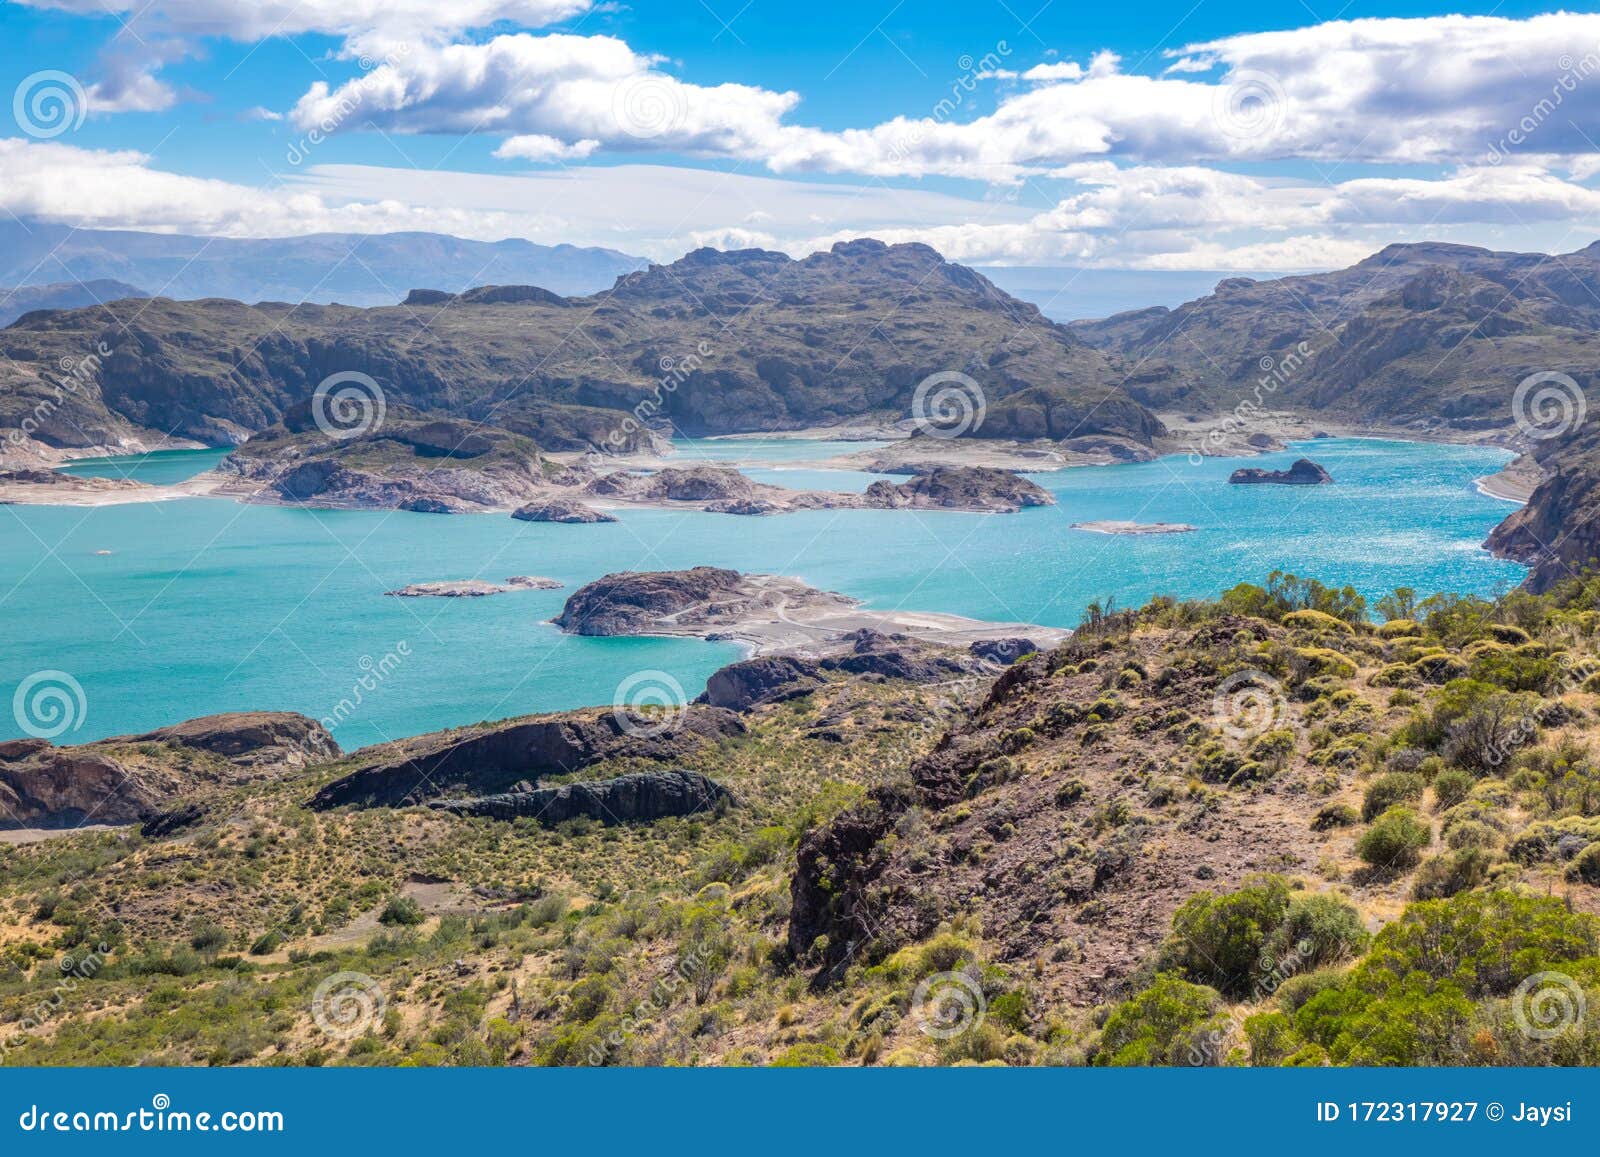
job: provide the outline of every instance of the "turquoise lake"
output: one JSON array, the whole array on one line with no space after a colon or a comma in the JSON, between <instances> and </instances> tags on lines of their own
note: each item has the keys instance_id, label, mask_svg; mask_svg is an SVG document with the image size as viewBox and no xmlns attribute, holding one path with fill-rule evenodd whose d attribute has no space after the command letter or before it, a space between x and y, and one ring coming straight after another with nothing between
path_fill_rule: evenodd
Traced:
<instances>
[{"instance_id":1,"label":"turquoise lake","mask_svg":"<svg viewBox=\"0 0 1600 1157\"><path fill-rule=\"evenodd\" d=\"M578 638L547 625L571 590L608 572L710 565L783 573L861 598L869 605L1072 627L1093 598L1134 606L1153 595L1204 596L1282 568L1379 595L1398 586L1488 594L1520 582L1522 567L1490 556L1479 544L1513 505L1480 494L1473 482L1510 459L1501 449L1329 438L1249 461L1275 468L1311 452L1337 482L1323 487L1228 486L1237 459L1165 460L1032 475L1059 503L1009 516L899 511L819 511L760 518L661 510L623 511L617 524L579 526L521 523L502 515L441 516L390 512L306 511L202 499L95 508L0 506L0 692L8 701L21 681L41 670L67 672L81 684L87 706L78 727L56 741L80 742L227 710L291 709L326 718L372 665L392 667L334 731L346 749L467 722L613 701L618 684L636 671L666 671L694 696L712 670L739 657L736 647L693 640ZM861 490L873 476L820 470L809 464L865 444L739 440L684 445L684 459L787 461L751 476L792 486ZM383 593L414 581L547 575L567 583L566 591L511 593L484 599L397 599ZM220 453L196 452L79 464L74 470L170 483L211 466ZM1071 524L1100 518L1191 523L1196 533L1135 538L1072 530ZM0 739L23 734L9 711L0 710Z\"/></svg>"}]
</instances>

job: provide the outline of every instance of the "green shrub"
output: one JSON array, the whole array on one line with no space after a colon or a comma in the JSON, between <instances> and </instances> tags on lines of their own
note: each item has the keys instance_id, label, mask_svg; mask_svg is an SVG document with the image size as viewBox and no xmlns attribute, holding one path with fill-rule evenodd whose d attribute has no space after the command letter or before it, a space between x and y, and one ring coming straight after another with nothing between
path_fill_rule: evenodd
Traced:
<instances>
[{"instance_id":1,"label":"green shrub","mask_svg":"<svg viewBox=\"0 0 1600 1157\"><path fill-rule=\"evenodd\" d=\"M1280 962L1293 961L1295 972L1323 967L1358 954L1364 949L1370 938L1357 909L1331 892L1296 896L1291 902L1285 917L1271 938L1268 949ZM1280 963L1279 970L1287 970L1287 963Z\"/></svg>"},{"instance_id":2,"label":"green shrub","mask_svg":"<svg viewBox=\"0 0 1600 1157\"><path fill-rule=\"evenodd\" d=\"M1455 806L1466 800L1476 782L1475 777L1461 769L1451 768L1440 772L1433 779L1433 786L1435 794L1435 811L1441 811Z\"/></svg>"},{"instance_id":3,"label":"green shrub","mask_svg":"<svg viewBox=\"0 0 1600 1157\"><path fill-rule=\"evenodd\" d=\"M1488 880L1493 857L1489 851L1476 847L1462 847L1431 858L1421 865L1416 875L1412 895L1419 900L1443 899L1480 886Z\"/></svg>"},{"instance_id":4,"label":"green shrub","mask_svg":"<svg viewBox=\"0 0 1600 1157\"><path fill-rule=\"evenodd\" d=\"M1425 782L1420 775L1408 772L1393 772L1377 777L1368 787L1363 798L1362 819L1368 823L1393 806L1420 799L1425 789Z\"/></svg>"},{"instance_id":5,"label":"green shrub","mask_svg":"<svg viewBox=\"0 0 1600 1157\"><path fill-rule=\"evenodd\" d=\"M426 917L416 900L406 896L396 896L390 899L378 917L380 924L395 926L413 926L422 924Z\"/></svg>"},{"instance_id":6,"label":"green shrub","mask_svg":"<svg viewBox=\"0 0 1600 1157\"><path fill-rule=\"evenodd\" d=\"M1356 853L1364 862L1381 871L1397 870L1410 867L1416 863L1420 850L1428 846L1432 840L1430 828L1407 807L1395 806L1386 811L1373 822L1356 843Z\"/></svg>"},{"instance_id":7,"label":"green shrub","mask_svg":"<svg viewBox=\"0 0 1600 1157\"><path fill-rule=\"evenodd\" d=\"M1600 843L1589 845L1574 858L1568 867L1566 875L1569 880L1595 886L1600 886Z\"/></svg>"},{"instance_id":8,"label":"green shrub","mask_svg":"<svg viewBox=\"0 0 1600 1157\"><path fill-rule=\"evenodd\" d=\"M1269 943L1290 910L1290 892L1286 882L1275 876L1258 876L1231 894L1200 893L1186 901L1173 916L1171 934L1162 951L1161 966L1233 996L1246 996L1262 978L1261 962Z\"/></svg>"},{"instance_id":9,"label":"green shrub","mask_svg":"<svg viewBox=\"0 0 1600 1157\"><path fill-rule=\"evenodd\" d=\"M1106 1021L1093 1063L1102 1066L1137 1066L1215 1063L1218 1043L1224 1039L1229 1024L1218 992L1208 987L1191 984L1174 975L1160 973L1146 990L1115 1008Z\"/></svg>"}]
</instances>

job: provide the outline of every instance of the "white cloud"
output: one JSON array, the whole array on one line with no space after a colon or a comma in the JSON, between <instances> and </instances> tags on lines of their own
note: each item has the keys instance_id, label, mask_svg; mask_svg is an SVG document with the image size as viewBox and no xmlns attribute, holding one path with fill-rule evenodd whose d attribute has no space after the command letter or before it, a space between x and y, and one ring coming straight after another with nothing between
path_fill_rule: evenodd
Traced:
<instances>
[{"instance_id":1,"label":"white cloud","mask_svg":"<svg viewBox=\"0 0 1600 1157\"><path fill-rule=\"evenodd\" d=\"M701 245L773 248L800 255L856 235L929 243L953 260L977 264L1087 265L1123 268L1285 270L1342 266L1396 240L1446 239L1479 242L1491 231L1502 249L1575 249L1593 238L1593 232L1574 234L1575 223L1600 232L1600 193L1533 168L1465 169L1434 180L1361 177L1332 186L1235 174L1199 166L1119 168L1108 161L1078 166L1070 192L1045 209L888 186L814 182L664 165L579 166L501 175L326 164L291 173L281 188L264 189L164 172L139 152L85 150L62 144L0 139L0 211L77 225L243 236L293 235L324 231L432 230L488 240L514 235L545 243L601 244L665 261Z\"/></svg>"},{"instance_id":2,"label":"white cloud","mask_svg":"<svg viewBox=\"0 0 1600 1157\"><path fill-rule=\"evenodd\" d=\"M431 35L455 33L506 21L529 27L544 26L586 11L593 0L16 0L25 6L93 17L113 16L135 27L156 26L181 36L222 38L247 42L311 32L352 37L379 29L394 35Z\"/></svg>"},{"instance_id":3,"label":"white cloud","mask_svg":"<svg viewBox=\"0 0 1600 1157\"><path fill-rule=\"evenodd\" d=\"M657 61L610 37L507 35L483 44L423 45L385 72L382 85L369 95L379 124L389 131L534 134L634 151L653 149L763 160L774 172L819 171L912 177L933 174L1006 182L1097 157L1138 164L1309 159L1330 163L1463 163L1510 135L1507 152L1535 145L1544 153L1591 152L1578 127L1600 110L1600 14L1557 13L1528 19L1454 16L1336 21L1285 32L1247 34L1184 46L1161 76L1128 73L1116 55L1102 51L1085 67L1069 61L1040 64L1020 74L1034 85L1003 98L991 112L966 120L957 102L947 100L930 114L837 131L786 122L799 97L746 85L689 84L658 71ZM657 102L648 132L636 132L612 100L616 87L648 84ZM296 107L302 121L342 93L317 86Z\"/></svg>"}]
</instances>

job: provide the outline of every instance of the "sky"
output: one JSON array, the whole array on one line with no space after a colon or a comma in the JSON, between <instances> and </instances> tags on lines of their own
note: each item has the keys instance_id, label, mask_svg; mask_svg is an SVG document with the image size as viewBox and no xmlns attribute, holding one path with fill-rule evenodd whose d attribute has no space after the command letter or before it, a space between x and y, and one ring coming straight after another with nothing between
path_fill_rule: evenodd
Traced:
<instances>
[{"instance_id":1,"label":"sky","mask_svg":"<svg viewBox=\"0 0 1600 1157\"><path fill-rule=\"evenodd\" d=\"M1092 5L1061 0L632 0L10 0L0 4L0 98L0 212L67 225L238 236L426 229L476 238L607 246L665 262L699 246L777 248L799 256L852 236L925 242L968 264L1269 273L1345 266L1394 241L1445 240L1516 250L1574 251L1600 235L1600 16L1511 3L1451 7L1399 2L1144 0Z\"/></svg>"}]
</instances>

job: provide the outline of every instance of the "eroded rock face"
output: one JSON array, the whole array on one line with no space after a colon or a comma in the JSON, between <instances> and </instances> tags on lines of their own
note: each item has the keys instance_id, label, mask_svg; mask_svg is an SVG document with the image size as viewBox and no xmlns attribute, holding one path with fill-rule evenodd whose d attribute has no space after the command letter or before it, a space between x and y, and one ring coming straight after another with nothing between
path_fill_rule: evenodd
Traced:
<instances>
[{"instance_id":1,"label":"eroded rock face","mask_svg":"<svg viewBox=\"0 0 1600 1157\"><path fill-rule=\"evenodd\" d=\"M710 706L689 708L673 728L659 734L632 734L612 711L575 713L507 722L474 733L445 732L367 749L356 754L356 769L318 791L306 805L316 811L347 805L362 807L410 805L441 797L481 796L503 793L518 782L574 772L609 758L634 757L666 762L678 760L709 742L743 733L743 726L733 714Z\"/></svg>"},{"instance_id":2,"label":"eroded rock face","mask_svg":"<svg viewBox=\"0 0 1600 1157\"><path fill-rule=\"evenodd\" d=\"M257 767L272 765L298 767L337 759L343 754L339 745L321 723L295 712L239 712L201 717L140 735L107 740L106 744L129 743L169 743L211 752L242 766Z\"/></svg>"},{"instance_id":3,"label":"eroded rock face","mask_svg":"<svg viewBox=\"0 0 1600 1157\"><path fill-rule=\"evenodd\" d=\"M1233 471L1228 480L1230 484L1318 485L1332 483L1333 479L1322 466L1308 459L1297 459L1287 470L1269 470L1258 468L1244 468Z\"/></svg>"},{"instance_id":4,"label":"eroded rock face","mask_svg":"<svg viewBox=\"0 0 1600 1157\"><path fill-rule=\"evenodd\" d=\"M42 738L0 742L0 827L70 828L84 824L127 824L151 820L208 783L241 782L338 758L342 752L323 726L300 714L284 712L229 713L204 717L138 735L122 736L81 746L59 747ZM214 766L199 770L167 764L160 755L135 757L125 749L151 744L183 747L220 756L234 768L220 773Z\"/></svg>"},{"instance_id":5,"label":"eroded rock face","mask_svg":"<svg viewBox=\"0 0 1600 1157\"><path fill-rule=\"evenodd\" d=\"M781 702L811 693L823 685L820 666L815 662L790 656L768 656L741 661L719 669L709 677L705 692L695 701L735 711L744 711L761 704Z\"/></svg>"},{"instance_id":6,"label":"eroded rock face","mask_svg":"<svg viewBox=\"0 0 1600 1157\"><path fill-rule=\"evenodd\" d=\"M1024 637L1008 637L999 639L983 640L972 643L969 648L971 653L981 659L1002 665L1009 665L1022 656L1039 651L1041 647L1031 639Z\"/></svg>"},{"instance_id":7,"label":"eroded rock face","mask_svg":"<svg viewBox=\"0 0 1600 1157\"><path fill-rule=\"evenodd\" d=\"M644 823L668 817L689 815L714 809L725 800L732 803L732 795L721 785L699 773L678 769L628 774L608 780L574 783L548 788L498 794L471 799L433 800L428 806L465 816L476 816L507 820L528 816L548 827L576 818L588 818L606 825Z\"/></svg>"},{"instance_id":8,"label":"eroded rock face","mask_svg":"<svg viewBox=\"0 0 1600 1157\"><path fill-rule=\"evenodd\" d=\"M147 773L135 774L104 753L89 749L59 748L44 740L20 740L0 744L0 828L70 828L90 824L124 824L138 822L152 815L179 789L178 777Z\"/></svg>"},{"instance_id":9,"label":"eroded rock face","mask_svg":"<svg viewBox=\"0 0 1600 1157\"><path fill-rule=\"evenodd\" d=\"M575 501L560 499L545 501L537 501L526 504L512 513L512 517L521 521L572 524L616 523L616 518Z\"/></svg>"}]
</instances>

